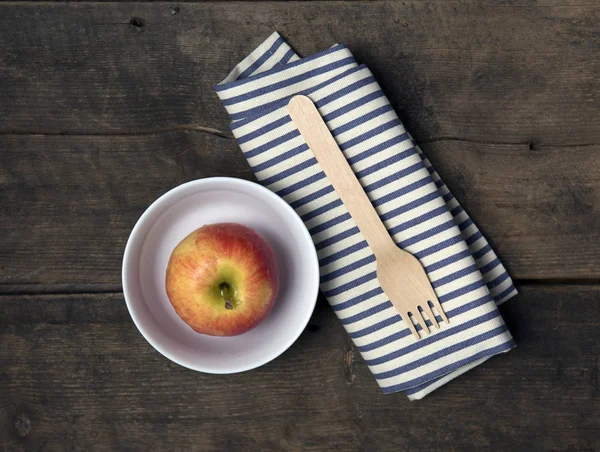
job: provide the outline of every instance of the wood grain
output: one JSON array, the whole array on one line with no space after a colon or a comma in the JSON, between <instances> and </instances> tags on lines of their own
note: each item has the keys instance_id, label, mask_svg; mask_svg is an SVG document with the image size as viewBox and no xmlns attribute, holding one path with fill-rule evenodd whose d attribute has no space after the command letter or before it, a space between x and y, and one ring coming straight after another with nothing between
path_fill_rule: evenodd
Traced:
<instances>
[{"instance_id":1,"label":"wood grain","mask_svg":"<svg viewBox=\"0 0 600 452\"><path fill-rule=\"evenodd\" d=\"M189 131L174 131L165 133L131 136L0 136L0 204L3 208L0 224L0 292L37 292L51 285L60 284L67 291L78 290L72 285L83 285L81 290L95 292L94 285L120 291L120 271L122 255L128 235L140 215L157 197L180 183L202 177L227 175L252 180L253 175L234 141L209 134ZM600 231L597 226L600 192L600 147L531 150L525 145L496 145L442 141L423 146L430 157L457 197L491 241L516 279L596 279L600 277Z\"/></svg>"},{"instance_id":2,"label":"wood grain","mask_svg":"<svg viewBox=\"0 0 600 452\"><path fill-rule=\"evenodd\" d=\"M159 196L175 186L189 180L210 176L225 176L251 178L252 174L233 142L210 134L180 131L160 134L112 137L0 136L0 179L2 186L0 201L4 208L0 230L4 239L0 242L1 282L9 284L111 284L120 290L120 267L125 244L131 230L142 212Z\"/></svg>"},{"instance_id":3,"label":"wood grain","mask_svg":"<svg viewBox=\"0 0 600 452\"><path fill-rule=\"evenodd\" d=\"M600 143L600 92L597 81L600 65L599 5L592 2L503 2L471 0L465 1L291 2L253 2L181 4L175 15L169 3L57 3L0 3L0 121L2 132L98 133L140 133L160 128L201 126L227 131L227 117L212 88L243 57L274 30L279 30L302 55L307 55L344 41L360 61L369 65L409 129L421 142L442 137L491 142L560 146Z\"/></svg>"},{"instance_id":4,"label":"wood grain","mask_svg":"<svg viewBox=\"0 0 600 452\"><path fill-rule=\"evenodd\" d=\"M309 327L293 347L270 364L249 373L221 376L199 374L175 365L156 353L134 328L120 294L21 296L0 297L0 449L13 451L28 450L60 451L67 450L202 450L206 451L323 450L357 451L400 450L597 450L600 446L600 408L598 319L597 312L598 286L544 287L526 286L519 298L505 305L503 313L518 342L518 349L494 358L418 402L409 402L403 394L383 395L329 307L320 302ZM29 430L23 427L23 421L29 421Z\"/></svg>"},{"instance_id":5,"label":"wood grain","mask_svg":"<svg viewBox=\"0 0 600 452\"><path fill-rule=\"evenodd\" d=\"M512 273L519 279L559 279L598 278L600 266L600 248L594 232L600 230L600 146L529 149L529 145L512 145L468 143L457 141L440 141L424 145L423 149L454 194L490 241Z\"/></svg>"}]
</instances>

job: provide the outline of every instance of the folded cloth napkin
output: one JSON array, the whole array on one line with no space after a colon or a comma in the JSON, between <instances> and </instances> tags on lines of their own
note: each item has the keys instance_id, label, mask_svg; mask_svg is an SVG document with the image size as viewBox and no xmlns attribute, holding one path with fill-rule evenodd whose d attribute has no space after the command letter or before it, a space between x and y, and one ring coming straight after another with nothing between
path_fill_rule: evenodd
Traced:
<instances>
[{"instance_id":1,"label":"folded cloth napkin","mask_svg":"<svg viewBox=\"0 0 600 452\"><path fill-rule=\"evenodd\" d=\"M322 290L384 392L404 391L410 399L418 399L494 355L510 350L515 344L496 306L517 293L509 275L488 243L408 134L368 68L357 63L348 49L340 44L301 60L276 32L269 38L240 63L215 89L232 120L231 129L258 180L289 203L303 219L312 236L319 258ZM377 283L374 255L288 115L287 102L295 94L305 94L314 102L392 237L399 246L419 258L450 321L417 342Z\"/></svg>"}]
</instances>

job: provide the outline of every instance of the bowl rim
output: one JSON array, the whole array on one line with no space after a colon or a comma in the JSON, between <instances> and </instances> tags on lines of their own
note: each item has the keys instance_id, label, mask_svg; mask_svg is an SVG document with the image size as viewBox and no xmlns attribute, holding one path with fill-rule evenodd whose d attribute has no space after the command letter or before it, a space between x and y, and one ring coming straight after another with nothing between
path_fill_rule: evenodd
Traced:
<instances>
[{"instance_id":1,"label":"bowl rim","mask_svg":"<svg viewBox=\"0 0 600 452\"><path fill-rule=\"evenodd\" d=\"M128 311L137 329L148 343L163 356L181 366L192 370L209 374L230 374L239 373L255 369L268 363L280 356L293 345L304 331L314 312L318 297L320 281L319 262L317 252L308 229L299 215L286 201L270 190L255 182L232 177L216 176L189 181L172 188L160 196L148 206L136 222L130 233L125 246L122 263L121 274L123 294ZM248 193L252 196L251 190L256 190L262 193L273 202L275 206L290 214L300 227L301 233L311 245L309 258L312 263L313 272L315 280L311 304L306 311L305 317L301 321L301 327L296 334L291 335L278 351L249 365L229 370L204 367L183 361L164 348L159 340L155 339L145 326L143 322L129 298L134 298L132 286L133 282L126 276L127 268L131 265L132 259L139 259L139 254L135 255L132 249L134 240L138 239L139 232L145 225L151 215L162 206L165 200L173 196L178 192L192 186L202 186L218 184L248 188ZM157 321L146 306L149 315L156 323ZM139 262L135 265L139 267Z\"/></svg>"}]
</instances>

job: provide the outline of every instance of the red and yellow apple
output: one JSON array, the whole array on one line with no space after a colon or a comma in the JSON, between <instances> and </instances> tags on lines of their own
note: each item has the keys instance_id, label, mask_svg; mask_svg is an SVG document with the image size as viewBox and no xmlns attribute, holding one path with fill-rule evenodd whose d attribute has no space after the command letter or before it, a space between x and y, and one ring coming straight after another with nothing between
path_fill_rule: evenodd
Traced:
<instances>
[{"instance_id":1,"label":"red and yellow apple","mask_svg":"<svg viewBox=\"0 0 600 452\"><path fill-rule=\"evenodd\" d=\"M203 226L191 233L179 243L171 254L166 273L166 289L168 297L178 315L196 332L216 336L235 336L249 331L268 316L273 306L279 287L279 276L275 256L269 244L252 229L243 225L232 223L220 223Z\"/></svg>"}]
</instances>

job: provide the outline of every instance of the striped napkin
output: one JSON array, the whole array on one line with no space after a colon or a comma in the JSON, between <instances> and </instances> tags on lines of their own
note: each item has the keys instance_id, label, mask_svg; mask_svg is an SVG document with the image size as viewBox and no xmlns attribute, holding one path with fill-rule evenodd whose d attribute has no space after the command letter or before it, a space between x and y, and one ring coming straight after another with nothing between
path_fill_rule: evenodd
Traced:
<instances>
[{"instance_id":1,"label":"striped napkin","mask_svg":"<svg viewBox=\"0 0 600 452\"><path fill-rule=\"evenodd\" d=\"M239 64L215 89L232 120L231 129L258 180L289 203L303 219L312 236L319 258L322 290L384 392L404 391L410 399L418 399L494 355L510 350L515 344L496 306L517 294L510 277L484 237L450 192L403 126L369 69L357 63L349 50L340 44L301 60L277 33L273 34ZM398 245L420 259L450 320L450 324L440 323L441 327L417 342L377 283L373 254L287 113L287 102L295 94L306 94L314 102L387 228Z\"/></svg>"}]
</instances>

